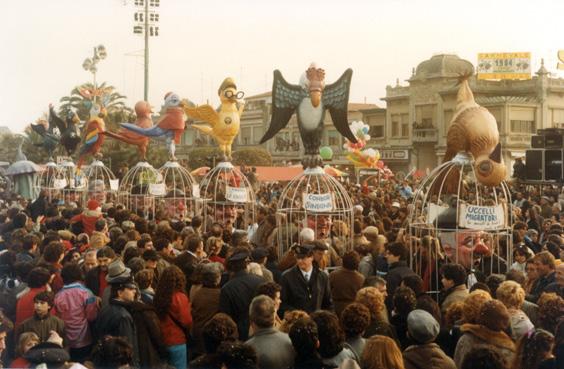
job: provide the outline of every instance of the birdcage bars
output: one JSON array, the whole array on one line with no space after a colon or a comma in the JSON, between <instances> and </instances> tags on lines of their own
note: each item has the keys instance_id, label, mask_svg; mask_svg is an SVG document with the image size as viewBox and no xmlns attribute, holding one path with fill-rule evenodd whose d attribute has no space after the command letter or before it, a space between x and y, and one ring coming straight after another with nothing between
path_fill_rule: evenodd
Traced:
<instances>
[{"instance_id":1,"label":"birdcage bars","mask_svg":"<svg viewBox=\"0 0 564 369\"><path fill-rule=\"evenodd\" d=\"M278 250L280 257L295 243L299 242L298 235L301 229L305 227L313 229L315 233L315 239L324 240L341 255L352 248L353 216L353 204L351 198L339 181L324 172L321 167L307 169L291 181L283 190L280 197L276 216L278 231Z\"/></svg>"},{"instance_id":2,"label":"birdcage bars","mask_svg":"<svg viewBox=\"0 0 564 369\"><path fill-rule=\"evenodd\" d=\"M161 196L157 199L158 203L157 207L167 219L174 219L183 220L199 214L201 210L201 202L199 198L199 186L188 170L180 165L177 161L167 161L159 170L160 175L165 186L165 195Z\"/></svg>"},{"instance_id":3,"label":"birdcage bars","mask_svg":"<svg viewBox=\"0 0 564 369\"><path fill-rule=\"evenodd\" d=\"M220 162L205 175L200 184L200 195L203 202L204 214L204 231L208 230L214 222L218 222L225 226L231 226L236 227L236 222L239 216L243 218L239 228L246 229L246 224L254 224L255 220L256 197L251 184L244 174L230 162Z\"/></svg>"},{"instance_id":4,"label":"birdcage bars","mask_svg":"<svg viewBox=\"0 0 564 369\"><path fill-rule=\"evenodd\" d=\"M472 157L465 153L460 153L452 160L444 163L433 170L422 182L415 193L408 218L409 228L407 239L410 248L409 261L411 268L422 277L426 291L437 295L442 287L440 269L445 263L457 263L463 265L467 270L475 275L481 274L504 273L511 267L513 253L512 233L513 215L511 209L511 199L509 187L505 182L494 188L482 185L476 179ZM449 186L450 178L456 177L456 185L454 189Z\"/></svg>"},{"instance_id":5,"label":"birdcage bars","mask_svg":"<svg viewBox=\"0 0 564 369\"><path fill-rule=\"evenodd\" d=\"M86 204L89 200L94 199L101 205L108 203L112 203L116 201L119 186L119 182L111 170L105 166L103 162L99 160L94 160L84 171L84 175L86 179L87 187L83 192L83 203Z\"/></svg>"},{"instance_id":6,"label":"birdcage bars","mask_svg":"<svg viewBox=\"0 0 564 369\"><path fill-rule=\"evenodd\" d=\"M162 196L164 191L164 187L160 173L152 166L147 162L139 162L125 174L119 185L118 194L118 203L124 205L128 210L148 219L154 219L155 215L155 196Z\"/></svg>"}]
</instances>

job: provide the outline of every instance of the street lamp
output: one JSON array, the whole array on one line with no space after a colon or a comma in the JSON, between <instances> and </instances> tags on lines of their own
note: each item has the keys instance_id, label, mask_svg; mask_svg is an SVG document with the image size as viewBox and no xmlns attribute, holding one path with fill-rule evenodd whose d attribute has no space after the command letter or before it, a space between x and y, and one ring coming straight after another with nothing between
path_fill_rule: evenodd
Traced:
<instances>
[{"instance_id":1,"label":"street lamp","mask_svg":"<svg viewBox=\"0 0 564 369\"><path fill-rule=\"evenodd\" d=\"M148 102L149 76L149 37L157 37L159 34L159 15L157 11L160 6L160 0L134 0L134 4L136 8L134 15L135 24L133 28L134 34L139 34L144 36L144 100Z\"/></svg>"},{"instance_id":2,"label":"street lamp","mask_svg":"<svg viewBox=\"0 0 564 369\"><path fill-rule=\"evenodd\" d=\"M107 57L107 51L104 45L101 45L94 47L93 57L85 59L82 65L83 69L92 73L93 75L93 81L94 91L97 91L96 75L97 69L97 65L99 62ZM95 92L94 99L95 99L97 94Z\"/></svg>"}]
</instances>

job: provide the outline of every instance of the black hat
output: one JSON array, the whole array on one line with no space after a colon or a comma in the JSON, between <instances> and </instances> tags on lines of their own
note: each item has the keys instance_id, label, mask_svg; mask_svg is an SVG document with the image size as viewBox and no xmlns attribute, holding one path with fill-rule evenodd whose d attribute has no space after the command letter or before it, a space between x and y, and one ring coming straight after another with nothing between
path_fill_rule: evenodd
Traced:
<instances>
[{"instance_id":1,"label":"black hat","mask_svg":"<svg viewBox=\"0 0 564 369\"><path fill-rule=\"evenodd\" d=\"M39 364L43 363L47 364L47 367L55 367L62 366L66 362L70 360L70 357L67 351L57 344L50 342L43 342L33 347L27 352L24 354L24 358L31 363L35 364Z\"/></svg>"},{"instance_id":2,"label":"black hat","mask_svg":"<svg viewBox=\"0 0 564 369\"><path fill-rule=\"evenodd\" d=\"M261 247L257 247L252 251L251 256L254 261L262 259L268 256L268 252L265 248Z\"/></svg>"},{"instance_id":3,"label":"black hat","mask_svg":"<svg viewBox=\"0 0 564 369\"><path fill-rule=\"evenodd\" d=\"M313 248L313 250L317 250L326 251L329 249L326 243L322 241L314 241L310 244Z\"/></svg>"},{"instance_id":4,"label":"black hat","mask_svg":"<svg viewBox=\"0 0 564 369\"><path fill-rule=\"evenodd\" d=\"M310 244L298 245L300 244L295 244L292 248L292 249L296 255L297 256L307 256L312 254L314 247L314 246Z\"/></svg>"},{"instance_id":5,"label":"black hat","mask_svg":"<svg viewBox=\"0 0 564 369\"><path fill-rule=\"evenodd\" d=\"M230 256L228 259L229 262L233 262L242 261L247 259L251 256L250 255L248 251L239 251Z\"/></svg>"}]
</instances>

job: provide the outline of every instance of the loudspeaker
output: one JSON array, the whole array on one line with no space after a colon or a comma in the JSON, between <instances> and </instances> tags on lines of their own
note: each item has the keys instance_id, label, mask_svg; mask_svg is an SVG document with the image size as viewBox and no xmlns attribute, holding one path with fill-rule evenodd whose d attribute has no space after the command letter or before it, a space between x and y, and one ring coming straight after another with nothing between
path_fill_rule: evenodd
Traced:
<instances>
[{"instance_id":1,"label":"loudspeaker","mask_svg":"<svg viewBox=\"0 0 564 369\"><path fill-rule=\"evenodd\" d=\"M531 138L531 147L535 149L541 149L545 148L545 140L546 136L540 135L533 135Z\"/></svg>"},{"instance_id":2,"label":"loudspeaker","mask_svg":"<svg viewBox=\"0 0 564 369\"><path fill-rule=\"evenodd\" d=\"M544 151L544 181L556 181L560 182L562 180L563 168L563 149L548 149ZM559 136L560 140L563 137Z\"/></svg>"},{"instance_id":3,"label":"loudspeaker","mask_svg":"<svg viewBox=\"0 0 564 369\"><path fill-rule=\"evenodd\" d=\"M559 149L563 147L563 136L561 135L553 134L549 134L545 136L545 146L543 146L547 149Z\"/></svg>"},{"instance_id":4,"label":"loudspeaker","mask_svg":"<svg viewBox=\"0 0 564 369\"><path fill-rule=\"evenodd\" d=\"M525 161L526 167L526 179L532 181L543 181L543 168L544 170L543 156L544 150L535 149L531 149L526 151ZM541 136L535 136L538 137L543 137Z\"/></svg>"}]
</instances>

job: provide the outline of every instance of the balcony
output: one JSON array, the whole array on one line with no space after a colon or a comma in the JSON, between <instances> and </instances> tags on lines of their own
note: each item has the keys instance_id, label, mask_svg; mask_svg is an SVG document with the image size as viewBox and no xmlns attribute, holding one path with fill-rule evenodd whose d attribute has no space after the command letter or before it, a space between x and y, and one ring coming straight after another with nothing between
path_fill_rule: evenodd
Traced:
<instances>
[{"instance_id":1,"label":"balcony","mask_svg":"<svg viewBox=\"0 0 564 369\"><path fill-rule=\"evenodd\" d=\"M413 142L416 143L436 143L438 140L438 132L436 128L418 128L414 127L413 130Z\"/></svg>"}]
</instances>

